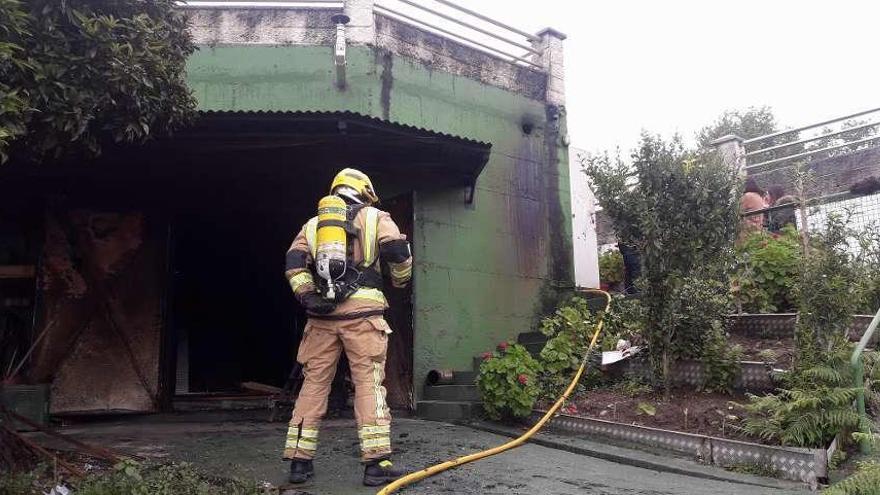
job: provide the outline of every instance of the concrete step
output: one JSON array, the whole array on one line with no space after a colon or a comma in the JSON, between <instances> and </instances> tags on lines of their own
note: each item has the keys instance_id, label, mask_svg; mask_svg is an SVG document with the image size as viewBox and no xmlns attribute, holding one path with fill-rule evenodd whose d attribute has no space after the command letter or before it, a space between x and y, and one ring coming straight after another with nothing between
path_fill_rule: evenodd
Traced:
<instances>
[{"instance_id":1,"label":"concrete step","mask_svg":"<svg viewBox=\"0 0 880 495\"><path fill-rule=\"evenodd\" d=\"M528 343L523 345L529 353L534 357L537 357L546 344L544 341L539 343Z\"/></svg>"},{"instance_id":2,"label":"concrete step","mask_svg":"<svg viewBox=\"0 0 880 495\"><path fill-rule=\"evenodd\" d=\"M475 374L478 374L480 367L481 363L483 362L483 358L479 356L477 356L473 358L472 363L473 369Z\"/></svg>"},{"instance_id":3,"label":"concrete step","mask_svg":"<svg viewBox=\"0 0 880 495\"><path fill-rule=\"evenodd\" d=\"M424 419L439 421L451 421L475 418L481 415L482 411L482 406L480 403L468 402L431 400L417 401L416 408L416 415Z\"/></svg>"},{"instance_id":4,"label":"concrete step","mask_svg":"<svg viewBox=\"0 0 880 495\"><path fill-rule=\"evenodd\" d=\"M453 377L454 375L454 380L453 384L458 385L471 385L475 384L477 377L477 371L455 371Z\"/></svg>"},{"instance_id":5,"label":"concrete step","mask_svg":"<svg viewBox=\"0 0 880 495\"><path fill-rule=\"evenodd\" d=\"M177 396L172 399L172 407L174 411L183 412L210 411L215 411L220 410L225 411L242 410L263 409L268 410L272 402L271 396L231 396L227 397L185 396Z\"/></svg>"},{"instance_id":6,"label":"concrete step","mask_svg":"<svg viewBox=\"0 0 880 495\"><path fill-rule=\"evenodd\" d=\"M521 344L541 343L545 343L548 339L545 335L539 332L526 332L524 333L520 333L517 338L517 342Z\"/></svg>"},{"instance_id":7,"label":"concrete step","mask_svg":"<svg viewBox=\"0 0 880 495\"><path fill-rule=\"evenodd\" d=\"M478 388L474 385L437 385L433 386L424 386L424 399L429 400L450 401L455 402L459 401L468 402L476 402L480 401L480 396Z\"/></svg>"}]
</instances>

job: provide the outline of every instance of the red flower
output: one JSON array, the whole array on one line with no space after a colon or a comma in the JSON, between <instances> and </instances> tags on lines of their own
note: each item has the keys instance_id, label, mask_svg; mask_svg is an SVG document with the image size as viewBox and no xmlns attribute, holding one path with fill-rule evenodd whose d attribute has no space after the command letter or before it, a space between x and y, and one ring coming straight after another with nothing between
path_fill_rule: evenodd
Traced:
<instances>
[{"instance_id":1,"label":"red flower","mask_svg":"<svg viewBox=\"0 0 880 495\"><path fill-rule=\"evenodd\" d=\"M502 342L498 345L498 349L503 352L506 351L509 346L508 342Z\"/></svg>"},{"instance_id":2,"label":"red flower","mask_svg":"<svg viewBox=\"0 0 880 495\"><path fill-rule=\"evenodd\" d=\"M490 352L484 352L481 356L484 361L487 360L491 359L493 356L494 355Z\"/></svg>"},{"instance_id":3,"label":"red flower","mask_svg":"<svg viewBox=\"0 0 880 495\"><path fill-rule=\"evenodd\" d=\"M527 385L528 381L528 376L525 374L519 374L517 378L520 384L523 385Z\"/></svg>"}]
</instances>

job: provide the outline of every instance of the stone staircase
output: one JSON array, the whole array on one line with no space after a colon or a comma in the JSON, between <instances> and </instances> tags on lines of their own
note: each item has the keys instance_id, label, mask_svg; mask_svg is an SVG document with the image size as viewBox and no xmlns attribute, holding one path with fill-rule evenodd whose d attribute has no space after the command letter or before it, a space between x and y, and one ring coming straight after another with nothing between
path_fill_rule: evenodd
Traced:
<instances>
[{"instance_id":1,"label":"stone staircase","mask_svg":"<svg viewBox=\"0 0 880 495\"><path fill-rule=\"evenodd\" d=\"M416 403L416 415L429 420L446 421L464 420L479 417L482 413L482 407L480 393L475 383L482 357L474 357L472 363L472 369L468 371L455 371L453 377L453 384L424 384L422 399ZM518 334L517 342L522 345L534 356L538 355L546 342L547 337L537 331Z\"/></svg>"}]
</instances>

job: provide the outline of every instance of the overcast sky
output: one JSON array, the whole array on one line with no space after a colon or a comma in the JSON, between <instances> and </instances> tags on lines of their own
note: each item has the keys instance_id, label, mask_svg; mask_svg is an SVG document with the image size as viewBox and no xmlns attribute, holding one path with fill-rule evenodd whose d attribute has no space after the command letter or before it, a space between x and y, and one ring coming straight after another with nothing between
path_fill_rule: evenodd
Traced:
<instances>
[{"instance_id":1,"label":"overcast sky","mask_svg":"<svg viewBox=\"0 0 880 495\"><path fill-rule=\"evenodd\" d=\"M642 129L669 135L677 131L688 138L726 109L743 109L750 106L771 105L782 125L793 127L880 106L880 24L880 0L836 0L832 1L756 0L721 1L717 0L471 0L458 3L533 33L549 25L567 34L565 59L569 128L573 145L590 151L633 147Z\"/></svg>"}]
</instances>

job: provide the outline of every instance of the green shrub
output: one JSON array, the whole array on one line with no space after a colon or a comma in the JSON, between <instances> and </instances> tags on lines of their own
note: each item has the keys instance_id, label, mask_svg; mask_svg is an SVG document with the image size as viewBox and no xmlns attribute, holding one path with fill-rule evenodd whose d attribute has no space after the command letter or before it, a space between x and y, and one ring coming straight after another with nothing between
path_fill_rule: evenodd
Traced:
<instances>
[{"instance_id":1,"label":"green shrub","mask_svg":"<svg viewBox=\"0 0 880 495\"><path fill-rule=\"evenodd\" d=\"M880 462L873 461L859 463L857 471L854 474L823 491L823 495L876 495L880 494Z\"/></svg>"},{"instance_id":2,"label":"green shrub","mask_svg":"<svg viewBox=\"0 0 880 495\"><path fill-rule=\"evenodd\" d=\"M540 392L538 377L541 371L541 366L522 345L504 342L493 352L484 353L477 380L477 385L482 397L484 410L490 419L505 419L526 417L531 413Z\"/></svg>"},{"instance_id":3,"label":"green shrub","mask_svg":"<svg viewBox=\"0 0 880 495\"><path fill-rule=\"evenodd\" d=\"M793 226L787 226L779 235L761 231L750 234L736 249L738 266L732 282L732 292L739 312L756 313L785 312L792 311L795 306L794 289L802 260L799 234Z\"/></svg>"},{"instance_id":4,"label":"green shrub","mask_svg":"<svg viewBox=\"0 0 880 495\"><path fill-rule=\"evenodd\" d=\"M703 349L702 360L704 364L704 382L701 389L708 392L732 392L734 383L741 370L740 360L743 354L742 348L738 345L732 346L728 345L726 334L717 323L711 327L709 335Z\"/></svg>"},{"instance_id":5,"label":"green shrub","mask_svg":"<svg viewBox=\"0 0 880 495\"><path fill-rule=\"evenodd\" d=\"M860 232L857 240L858 244L857 268L859 273L858 293L860 294L858 306L856 310L859 313L874 314L880 307L880 225L872 223Z\"/></svg>"},{"instance_id":6,"label":"green shrub","mask_svg":"<svg viewBox=\"0 0 880 495\"><path fill-rule=\"evenodd\" d=\"M852 405L858 389L849 386L851 379L848 369L847 352L841 351L824 363L795 371L786 379L787 385L776 393L762 396L750 395L750 403L744 406L748 413L743 428L747 434L783 444L802 447L825 448L836 435L842 432L859 430L864 425Z\"/></svg>"},{"instance_id":7,"label":"green shrub","mask_svg":"<svg viewBox=\"0 0 880 495\"><path fill-rule=\"evenodd\" d=\"M539 356L539 361L542 367L541 382L542 396L549 399L559 396L570 382L583 359L601 316L606 319L593 353L614 350L619 339L623 338L632 340L641 327L641 308L636 300L618 296L614 297L609 313L597 315L592 312L587 301L577 295L556 310L554 314L543 319L540 330L548 339ZM604 376L596 366L590 366L580 381L582 387L589 388L601 381Z\"/></svg>"},{"instance_id":8,"label":"green shrub","mask_svg":"<svg viewBox=\"0 0 880 495\"><path fill-rule=\"evenodd\" d=\"M601 282L610 286L616 286L624 281L624 262L621 253L615 249L604 251L599 257L599 277Z\"/></svg>"},{"instance_id":9,"label":"green shrub","mask_svg":"<svg viewBox=\"0 0 880 495\"><path fill-rule=\"evenodd\" d=\"M813 233L810 237L800 273L794 286L798 304L798 319L795 332L795 359L793 368L785 378L785 386L776 393L760 397L752 396L744 428L747 433L788 445L808 447L825 447L838 433L865 431L873 426L864 423L852 406L858 391L852 387L849 360L852 346L847 337L854 312L859 304L858 283L861 277L858 258L854 253L852 242L859 237L847 226L847 220L839 215L829 215L823 231ZM869 405L873 397L871 389L874 373L873 356L868 356L866 370L866 385Z\"/></svg>"},{"instance_id":10,"label":"green shrub","mask_svg":"<svg viewBox=\"0 0 880 495\"><path fill-rule=\"evenodd\" d=\"M795 366L806 368L825 363L828 356L848 345L847 335L860 298L853 289L858 287L860 275L852 248L854 234L847 224L847 218L832 214L827 218L824 230L811 235L808 254L804 259L800 275L794 288L798 303L798 317L795 333L796 347Z\"/></svg>"},{"instance_id":11,"label":"green shrub","mask_svg":"<svg viewBox=\"0 0 880 495\"><path fill-rule=\"evenodd\" d=\"M549 339L538 356L542 367L541 386L546 397L556 397L571 382L573 372L578 369L595 329L596 320L590 309L586 300L579 297L574 297L569 302L557 309L553 315L543 319L540 330Z\"/></svg>"}]
</instances>

